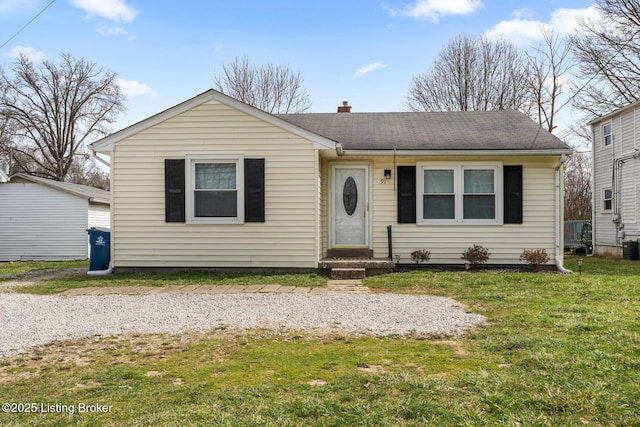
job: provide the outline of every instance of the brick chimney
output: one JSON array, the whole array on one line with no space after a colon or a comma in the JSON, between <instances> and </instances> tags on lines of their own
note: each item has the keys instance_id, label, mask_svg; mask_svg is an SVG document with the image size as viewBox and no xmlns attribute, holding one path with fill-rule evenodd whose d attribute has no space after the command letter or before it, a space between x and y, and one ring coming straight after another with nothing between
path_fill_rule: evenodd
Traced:
<instances>
[{"instance_id":1,"label":"brick chimney","mask_svg":"<svg viewBox=\"0 0 640 427\"><path fill-rule=\"evenodd\" d=\"M348 105L348 101L343 101L342 106L338 106L337 111L339 113L349 113L351 109L351 106Z\"/></svg>"}]
</instances>

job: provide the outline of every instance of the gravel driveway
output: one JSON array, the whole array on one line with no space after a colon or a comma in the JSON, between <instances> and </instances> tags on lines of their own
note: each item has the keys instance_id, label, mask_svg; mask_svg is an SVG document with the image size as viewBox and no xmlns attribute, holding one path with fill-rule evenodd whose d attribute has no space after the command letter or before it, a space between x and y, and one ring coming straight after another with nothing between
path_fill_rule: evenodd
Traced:
<instances>
[{"instance_id":1,"label":"gravel driveway","mask_svg":"<svg viewBox=\"0 0 640 427\"><path fill-rule=\"evenodd\" d=\"M422 334L459 335L466 329L486 321L483 316L464 312L456 301L448 298L419 295L384 294L350 295L332 294L324 295L261 294L185 295L172 294L131 296L117 295L64 297L60 296L40 296L11 293L0 293L0 356L15 354L36 346L59 340L83 338L98 335L107 336L125 333L179 333L186 330L203 330L220 327L237 328L285 328L293 330L311 330L316 329L342 331L363 334L384 335L417 333Z\"/></svg>"}]
</instances>

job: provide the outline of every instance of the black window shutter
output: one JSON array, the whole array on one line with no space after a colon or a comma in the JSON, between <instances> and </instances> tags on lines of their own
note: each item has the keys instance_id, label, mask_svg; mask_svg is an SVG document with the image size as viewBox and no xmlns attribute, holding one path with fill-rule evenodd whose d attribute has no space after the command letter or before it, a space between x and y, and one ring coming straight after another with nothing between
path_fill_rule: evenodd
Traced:
<instances>
[{"instance_id":1,"label":"black window shutter","mask_svg":"<svg viewBox=\"0 0 640 427\"><path fill-rule=\"evenodd\" d=\"M185 222L185 159L165 159L165 222Z\"/></svg>"},{"instance_id":2,"label":"black window shutter","mask_svg":"<svg viewBox=\"0 0 640 427\"><path fill-rule=\"evenodd\" d=\"M265 168L265 159L244 159L245 211L245 222L265 222L265 184L264 180Z\"/></svg>"},{"instance_id":3,"label":"black window shutter","mask_svg":"<svg viewBox=\"0 0 640 427\"><path fill-rule=\"evenodd\" d=\"M522 165L516 165L514 166L504 166L503 172L504 184L504 223L509 224L523 224L523 200L522 196L523 192L523 182Z\"/></svg>"},{"instance_id":4,"label":"black window shutter","mask_svg":"<svg viewBox=\"0 0 640 427\"><path fill-rule=\"evenodd\" d=\"M397 193L397 223L416 223L416 166L397 166L397 182L398 186Z\"/></svg>"}]
</instances>

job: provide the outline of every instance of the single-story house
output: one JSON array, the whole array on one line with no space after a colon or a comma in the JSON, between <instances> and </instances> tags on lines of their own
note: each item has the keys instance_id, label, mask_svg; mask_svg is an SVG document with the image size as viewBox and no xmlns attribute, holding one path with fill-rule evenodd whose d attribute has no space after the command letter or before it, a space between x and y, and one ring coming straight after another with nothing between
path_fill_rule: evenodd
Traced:
<instances>
[{"instance_id":1,"label":"single-story house","mask_svg":"<svg viewBox=\"0 0 640 427\"><path fill-rule=\"evenodd\" d=\"M593 197L592 216L594 253L598 255L608 254L621 255L624 241L637 241L640 237L640 116L640 101L638 101L591 121L593 165Z\"/></svg>"},{"instance_id":2,"label":"single-story house","mask_svg":"<svg viewBox=\"0 0 640 427\"><path fill-rule=\"evenodd\" d=\"M87 186L52 180L24 174L17 174L12 176L8 182L0 183L0 261L53 260L65 260L88 259L89 251L87 229L91 227L110 228L110 192Z\"/></svg>"},{"instance_id":3,"label":"single-story house","mask_svg":"<svg viewBox=\"0 0 640 427\"><path fill-rule=\"evenodd\" d=\"M411 253L419 248L431 251L431 263L462 265L461 252L478 243L491 251L489 264L522 265L519 257L524 249L543 248L560 267L563 260L563 160L571 151L568 146L518 111L353 113L348 105L341 106L338 113L271 115L211 89L186 101L93 143L93 151L111 156L112 264L116 271L150 268L266 269L315 270L327 259L346 257L388 258L400 264L412 264Z\"/></svg>"}]
</instances>

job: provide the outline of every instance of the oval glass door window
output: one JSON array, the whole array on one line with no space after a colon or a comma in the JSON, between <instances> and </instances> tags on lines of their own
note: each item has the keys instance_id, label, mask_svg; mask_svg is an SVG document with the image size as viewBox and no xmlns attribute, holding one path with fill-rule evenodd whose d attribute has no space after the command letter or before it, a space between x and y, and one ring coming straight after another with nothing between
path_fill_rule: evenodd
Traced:
<instances>
[{"instance_id":1,"label":"oval glass door window","mask_svg":"<svg viewBox=\"0 0 640 427\"><path fill-rule=\"evenodd\" d=\"M355 179L350 175L345 181L343 189L343 204L347 215L352 216L356 210L358 200L357 187Z\"/></svg>"}]
</instances>

